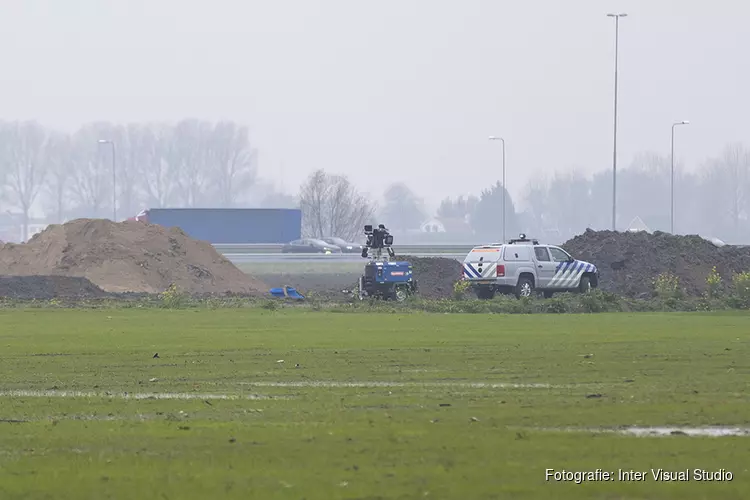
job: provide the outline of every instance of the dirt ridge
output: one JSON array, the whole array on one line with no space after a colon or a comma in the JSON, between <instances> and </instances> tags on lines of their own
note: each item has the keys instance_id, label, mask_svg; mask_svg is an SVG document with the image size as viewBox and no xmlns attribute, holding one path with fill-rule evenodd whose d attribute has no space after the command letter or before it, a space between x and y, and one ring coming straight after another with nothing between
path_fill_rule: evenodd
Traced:
<instances>
[{"instance_id":1,"label":"dirt ridge","mask_svg":"<svg viewBox=\"0 0 750 500\"><path fill-rule=\"evenodd\" d=\"M707 290L706 280L714 266L725 283L731 283L734 274L750 270L750 248L732 246L718 247L709 241L697 235L674 235L662 232L615 232L610 230L598 231L589 229L560 245L577 259L587 261L596 265L600 273L602 290L638 298L646 298L654 295L653 280L663 273L668 272L678 277L681 286L688 295L698 296Z\"/></svg>"},{"instance_id":2,"label":"dirt ridge","mask_svg":"<svg viewBox=\"0 0 750 500\"><path fill-rule=\"evenodd\" d=\"M51 225L24 244L6 244L0 247L0 275L17 276L64 276L85 278L105 292L116 293L161 293L173 284L182 291L192 294L236 294L257 296L267 293L267 287L260 281L244 273L222 255L209 243L190 238L181 229L134 221L114 222L104 219L77 219L66 223Z\"/></svg>"}]
</instances>

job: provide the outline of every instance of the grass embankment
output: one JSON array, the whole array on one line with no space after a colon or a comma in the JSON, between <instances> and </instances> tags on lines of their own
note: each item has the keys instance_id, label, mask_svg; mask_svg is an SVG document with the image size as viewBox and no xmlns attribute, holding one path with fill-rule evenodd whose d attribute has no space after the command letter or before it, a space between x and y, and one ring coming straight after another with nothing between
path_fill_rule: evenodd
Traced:
<instances>
[{"instance_id":1,"label":"grass embankment","mask_svg":"<svg viewBox=\"0 0 750 500\"><path fill-rule=\"evenodd\" d=\"M185 499L488 498L747 498L750 494L750 452L744 437L691 437L639 438L608 434L556 432L541 428L641 425L747 425L749 315L740 313L545 315L335 314L331 313L253 309L191 310L0 310L0 420L0 498L176 498ZM649 476L642 482L545 483L546 468L575 471L726 469L735 475L731 483L656 482ZM198 399L134 399L150 392L173 398L201 395Z\"/></svg>"}]
</instances>

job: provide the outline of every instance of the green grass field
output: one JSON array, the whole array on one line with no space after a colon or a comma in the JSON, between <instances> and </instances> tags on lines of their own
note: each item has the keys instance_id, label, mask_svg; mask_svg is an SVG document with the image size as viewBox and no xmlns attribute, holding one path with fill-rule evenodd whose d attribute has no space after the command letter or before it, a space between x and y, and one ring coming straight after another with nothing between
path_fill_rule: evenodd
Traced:
<instances>
[{"instance_id":1,"label":"green grass field","mask_svg":"<svg viewBox=\"0 0 750 500\"><path fill-rule=\"evenodd\" d=\"M549 315L340 314L327 312L249 309L158 310L154 309L62 310L50 309L0 310L0 499L211 499L503 499L507 498L688 499L750 498L750 447L746 437L636 437L590 430L623 426L744 426L750 424L748 335L750 315L741 313ZM649 471L644 481L568 482L544 481L547 468L572 471ZM672 471L690 469L725 470L734 474L731 482L654 482L651 468Z\"/></svg>"}]
</instances>

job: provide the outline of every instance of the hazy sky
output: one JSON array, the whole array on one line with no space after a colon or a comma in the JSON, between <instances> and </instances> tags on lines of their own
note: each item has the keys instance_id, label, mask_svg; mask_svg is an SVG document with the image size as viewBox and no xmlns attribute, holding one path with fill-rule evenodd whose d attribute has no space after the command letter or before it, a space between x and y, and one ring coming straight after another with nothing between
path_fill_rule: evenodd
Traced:
<instances>
[{"instance_id":1,"label":"hazy sky","mask_svg":"<svg viewBox=\"0 0 750 500\"><path fill-rule=\"evenodd\" d=\"M640 150L669 154L671 123L688 118L692 125L678 129L678 158L692 169L731 141L750 140L750 65L747 58L750 34L746 27L750 5L740 0L626 0L539 0L535 1L473 0L393 0L373 2L358 0L0 0L0 119L36 119L49 125L70 130L90 120L132 121L175 120L187 117L234 120L249 125L259 156L261 175L283 182L290 192L316 167L347 175L362 188L378 196L391 181L405 181L430 201L467 192L475 192L500 177L501 143L486 140L490 133L506 137L508 188L517 197L531 176L576 167L587 173L612 166L612 143L614 23L605 13L620 10L630 15L620 22L620 107L619 164L625 167Z\"/></svg>"}]
</instances>

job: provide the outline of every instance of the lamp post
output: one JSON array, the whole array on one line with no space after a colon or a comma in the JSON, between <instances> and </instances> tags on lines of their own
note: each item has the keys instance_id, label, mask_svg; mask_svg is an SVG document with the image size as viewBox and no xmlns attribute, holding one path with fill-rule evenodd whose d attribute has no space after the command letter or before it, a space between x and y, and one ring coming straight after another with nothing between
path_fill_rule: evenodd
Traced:
<instances>
[{"instance_id":1,"label":"lamp post","mask_svg":"<svg viewBox=\"0 0 750 500\"><path fill-rule=\"evenodd\" d=\"M97 142L100 144L107 144L111 145L112 151L112 165L113 187L113 222L117 222L116 211L116 153L115 142L108 140L101 139Z\"/></svg>"},{"instance_id":2,"label":"lamp post","mask_svg":"<svg viewBox=\"0 0 750 500\"><path fill-rule=\"evenodd\" d=\"M497 140L501 141L502 145L502 184L503 192L502 201L503 205L502 210L502 242L505 243L506 239L506 192L507 192L505 176L506 169L506 165L505 142L504 138L494 136L490 136L488 140Z\"/></svg>"},{"instance_id":3,"label":"lamp post","mask_svg":"<svg viewBox=\"0 0 750 500\"><path fill-rule=\"evenodd\" d=\"M672 124L671 143L671 179L670 188L671 192L670 201L671 205L670 216L670 233L674 235L674 147L675 127L681 125L688 125L690 121L683 121L681 122L677 122Z\"/></svg>"},{"instance_id":4,"label":"lamp post","mask_svg":"<svg viewBox=\"0 0 750 500\"><path fill-rule=\"evenodd\" d=\"M627 17L627 13L610 13L606 16L615 18L615 58L614 81L614 104L613 159L613 194L612 217L612 230L616 231L616 177L617 155L617 121L618 99L618 63L619 41L619 20L623 17Z\"/></svg>"}]
</instances>

